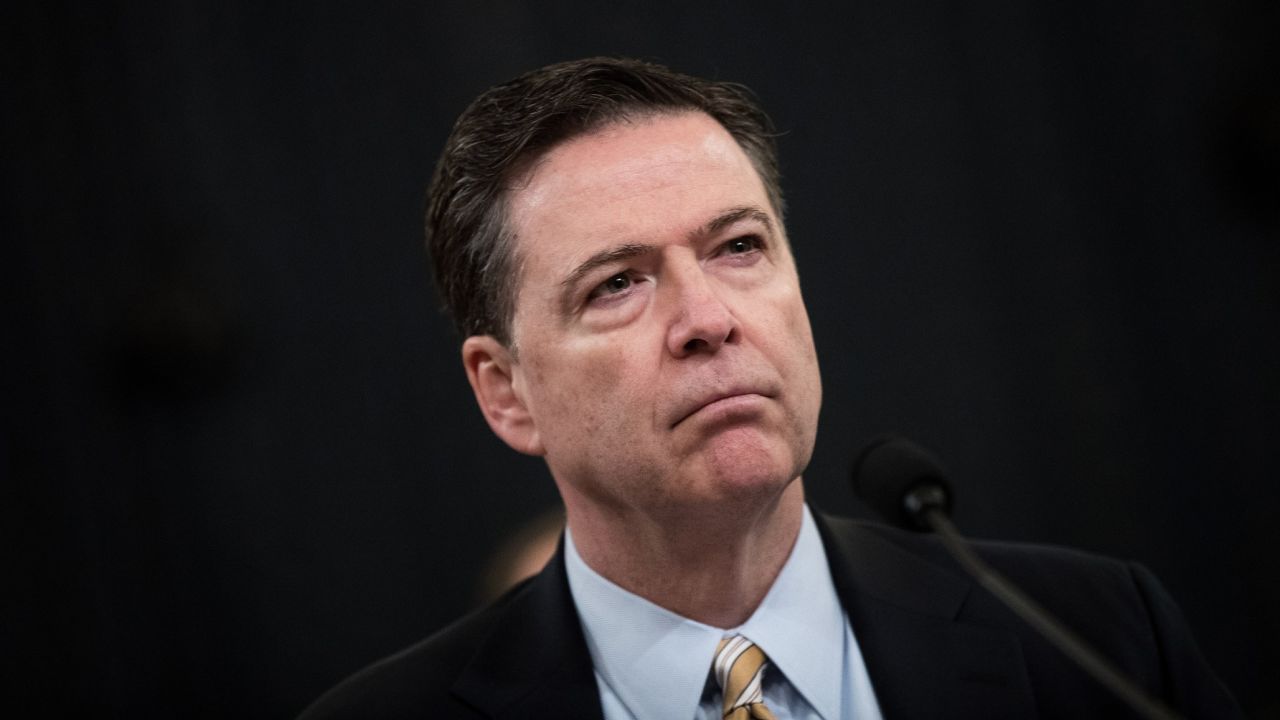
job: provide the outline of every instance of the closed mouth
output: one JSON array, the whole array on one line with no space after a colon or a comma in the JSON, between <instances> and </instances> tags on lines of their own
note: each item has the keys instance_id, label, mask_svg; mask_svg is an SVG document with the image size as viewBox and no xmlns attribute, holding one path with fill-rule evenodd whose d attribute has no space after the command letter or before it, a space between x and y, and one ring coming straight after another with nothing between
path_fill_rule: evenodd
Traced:
<instances>
[{"instance_id":1,"label":"closed mouth","mask_svg":"<svg viewBox=\"0 0 1280 720\"><path fill-rule=\"evenodd\" d=\"M672 424L673 429L688 419L713 406L723 404L733 404L740 399L745 402L749 402L756 398L767 398L771 396L753 389L741 389L727 392L714 394L703 399L693 406Z\"/></svg>"}]
</instances>

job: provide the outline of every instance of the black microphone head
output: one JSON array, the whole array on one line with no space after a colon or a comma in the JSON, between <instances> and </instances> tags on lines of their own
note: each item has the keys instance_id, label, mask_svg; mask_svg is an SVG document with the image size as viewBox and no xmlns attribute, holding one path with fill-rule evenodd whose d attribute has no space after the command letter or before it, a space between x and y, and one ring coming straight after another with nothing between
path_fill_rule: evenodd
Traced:
<instances>
[{"instance_id":1,"label":"black microphone head","mask_svg":"<svg viewBox=\"0 0 1280 720\"><path fill-rule=\"evenodd\" d=\"M952 493L943 467L934 455L917 444L898 436L882 436L872 441L860 452L853 465L851 476L854 493L887 521L897 526L914 530L929 529L923 516L926 509L937 509L949 516L952 504Z\"/></svg>"}]
</instances>

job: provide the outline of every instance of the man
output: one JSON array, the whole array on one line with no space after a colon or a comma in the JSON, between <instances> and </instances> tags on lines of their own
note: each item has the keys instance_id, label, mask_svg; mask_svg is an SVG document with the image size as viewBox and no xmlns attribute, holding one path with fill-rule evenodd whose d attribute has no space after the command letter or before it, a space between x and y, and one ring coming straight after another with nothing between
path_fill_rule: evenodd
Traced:
<instances>
[{"instance_id":1,"label":"man","mask_svg":"<svg viewBox=\"0 0 1280 720\"><path fill-rule=\"evenodd\" d=\"M590 59L542 68L484 93L459 117L429 190L427 231L438 283L464 337L461 357L480 409L494 432L516 451L544 457L566 506L567 528L560 551L540 575L422 643L357 674L310 707L307 717L794 718L1125 716L1127 710L964 577L931 538L821 516L806 508L801 475L812 452L821 397L818 363L788 237L770 123L742 89L630 60ZM1061 550L991 544L982 550L988 560L1046 602L1150 692L1193 716L1232 716L1234 704L1201 661L1179 615L1156 581L1141 568Z\"/></svg>"}]
</instances>

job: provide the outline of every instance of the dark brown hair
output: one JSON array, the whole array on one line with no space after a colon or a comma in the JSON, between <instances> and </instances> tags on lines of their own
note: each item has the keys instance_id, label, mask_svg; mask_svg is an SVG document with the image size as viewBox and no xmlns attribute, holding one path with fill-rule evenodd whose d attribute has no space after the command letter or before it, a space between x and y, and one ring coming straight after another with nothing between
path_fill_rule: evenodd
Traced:
<instances>
[{"instance_id":1,"label":"dark brown hair","mask_svg":"<svg viewBox=\"0 0 1280 720\"><path fill-rule=\"evenodd\" d=\"M519 269L512 230L507 227L505 205L510 185L539 158L559 143L618 121L654 114L688 111L703 112L719 122L735 138L757 170L776 213L781 217L784 210L772 123L744 86L683 75L653 63L629 59L591 58L546 66L494 87L479 96L458 118L437 164L427 193L426 240L441 297L462 336L489 334L511 347L511 327Z\"/></svg>"}]
</instances>

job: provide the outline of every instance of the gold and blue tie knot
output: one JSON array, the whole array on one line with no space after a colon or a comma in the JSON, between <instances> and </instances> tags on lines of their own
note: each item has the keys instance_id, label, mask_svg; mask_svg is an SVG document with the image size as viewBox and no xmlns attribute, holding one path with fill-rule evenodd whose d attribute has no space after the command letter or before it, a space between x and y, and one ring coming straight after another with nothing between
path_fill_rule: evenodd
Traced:
<instances>
[{"instance_id":1,"label":"gold and blue tie knot","mask_svg":"<svg viewBox=\"0 0 1280 720\"><path fill-rule=\"evenodd\" d=\"M722 640L717 650L713 666L713 673L723 693L723 715L726 720L775 720L774 716L763 703L763 676L768 663L767 657L759 647L740 634Z\"/></svg>"}]
</instances>

